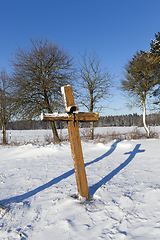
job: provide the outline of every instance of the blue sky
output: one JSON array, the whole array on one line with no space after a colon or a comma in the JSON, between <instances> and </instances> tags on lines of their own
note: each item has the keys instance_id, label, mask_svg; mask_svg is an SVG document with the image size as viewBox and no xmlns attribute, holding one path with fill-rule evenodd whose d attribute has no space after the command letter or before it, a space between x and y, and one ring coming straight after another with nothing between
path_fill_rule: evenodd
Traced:
<instances>
[{"instance_id":1,"label":"blue sky","mask_svg":"<svg viewBox=\"0 0 160 240\"><path fill-rule=\"evenodd\" d=\"M149 50L151 40L160 29L160 0L101 0L60 0L0 0L0 28L1 32L0 43L0 68L4 66L9 73L10 69L8 60L17 48L17 46L24 47L30 46L30 38L37 37L44 37L50 39L53 43L57 43L67 51L74 57L77 62L79 58L79 53L83 54L86 49L89 54L94 50L101 60L102 66L107 67L110 72L118 77L114 78L115 86L119 86L120 80L122 77L123 67L132 56L139 50ZM105 110L101 115L116 115L134 113L141 113L138 109L128 110L126 107L126 100L118 89L114 89L115 96L109 106L110 108Z\"/></svg>"}]
</instances>

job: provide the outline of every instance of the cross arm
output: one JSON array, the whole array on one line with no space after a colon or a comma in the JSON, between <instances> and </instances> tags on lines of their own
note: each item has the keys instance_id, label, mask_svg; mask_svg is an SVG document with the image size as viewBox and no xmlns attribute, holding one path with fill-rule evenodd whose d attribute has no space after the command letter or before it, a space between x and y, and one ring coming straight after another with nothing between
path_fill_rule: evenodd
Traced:
<instances>
[{"instance_id":1,"label":"cross arm","mask_svg":"<svg viewBox=\"0 0 160 240\"><path fill-rule=\"evenodd\" d=\"M55 113L51 114L43 113L41 115L41 120L44 121L75 121L77 120L81 122L89 122L98 121L99 119L99 114L97 113L91 113L77 112L79 113L74 113L70 114L66 113Z\"/></svg>"},{"instance_id":2,"label":"cross arm","mask_svg":"<svg viewBox=\"0 0 160 240\"><path fill-rule=\"evenodd\" d=\"M72 118L71 114L63 113L55 113L51 114L45 113L41 113L41 121L67 121L72 120Z\"/></svg>"},{"instance_id":3,"label":"cross arm","mask_svg":"<svg viewBox=\"0 0 160 240\"><path fill-rule=\"evenodd\" d=\"M75 120L77 120L81 122L92 122L100 120L99 119L99 114L97 113L93 113L87 112L89 113L81 112L77 112L79 113L75 114Z\"/></svg>"}]
</instances>

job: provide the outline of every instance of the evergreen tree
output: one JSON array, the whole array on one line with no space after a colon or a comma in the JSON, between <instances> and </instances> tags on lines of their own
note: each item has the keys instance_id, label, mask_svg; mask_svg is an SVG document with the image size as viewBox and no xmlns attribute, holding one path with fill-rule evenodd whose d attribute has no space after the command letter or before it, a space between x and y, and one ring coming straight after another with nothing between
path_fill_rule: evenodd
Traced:
<instances>
[{"instance_id":1,"label":"evergreen tree","mask_svg":"<svg viewBox=\"0 0 160 240\"><path fill-rule=\"evenodd\" d=\"M153 39L151 39L150 48L150 52L154 54L152 55L157 55L157 53L159 57L160 55L160 33L159 31L156 35L155 33L155 37L154 41ZM156 104L160 104L160 79L159 82L159 86L153 91L153 95L156 99L154 103L154 104L158 105ZM160 73L159 74L159 80L160 78ZM160 68L159 71L160 72Z\"/></svg>"},{"instance_id":2,"label":"evergreen tree","mask_svg":"<svg viewBox=\"0 0 160 240\"><path fill-rule=\"evenodd\" d=\"M160 32L157 33L159 34L155 34L155 39L153 39L155 40L151 39L150 48L150 52L153 53L158 53L156 54L160 55Z\"/></svg>"}]
</instances>

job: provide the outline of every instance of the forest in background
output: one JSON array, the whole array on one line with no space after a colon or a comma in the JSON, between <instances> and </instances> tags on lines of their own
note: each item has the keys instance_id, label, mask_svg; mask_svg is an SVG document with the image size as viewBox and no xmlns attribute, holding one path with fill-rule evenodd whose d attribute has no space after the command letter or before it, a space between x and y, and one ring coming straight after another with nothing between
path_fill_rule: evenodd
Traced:
<instances>
[{"instance_id":1,"label":"forest in background","mask_svg":"<svg viewBox=\"0 0 160 240\"><path fill-rule=\"evenodd\" d=\"M132 114L128 114L130 115L105 116L101 116L99 119L99 121L94 123L94 126L97 127L124 126L134 126L141 127L143 126L142 115ZM9 130L26 130L45 129L51 129L50 122L46 122L33 120L29 121L30 120L27 121L22 121L8 122L6 126L6 129ZM147 115L147 124L150 126L160 126L160 113L154 113L156 114L151 114ZM56 127L59 129L67 128L67 122L54 122L56 123ZM80 128L90 127L89 123L84 122L80 122L79 125Z\"/></svg>"}]
</instances>

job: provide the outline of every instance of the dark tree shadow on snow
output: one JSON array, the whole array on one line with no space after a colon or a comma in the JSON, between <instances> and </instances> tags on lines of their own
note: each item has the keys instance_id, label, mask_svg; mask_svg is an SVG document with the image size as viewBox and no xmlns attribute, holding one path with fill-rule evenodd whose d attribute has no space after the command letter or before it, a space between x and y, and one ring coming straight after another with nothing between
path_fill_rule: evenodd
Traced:
<instances>
[{"instance_id":1,"label":"dark tree shadow on snow","mask_svg":"<svg viewBox=\"0 0 160 240\"><path fill-rule=\"evenodd\" d=\"M133 150L134 151L131 151L123 154L129 154L129 156L126 160L110 173L97 183L90 187L89 186L89 191L91 198L97 190L103 185L111 179L116 175L131 162L137 153L140 153L146 151L144 150L139 150L139 149L141 145L142 144L137 144Z\"/></svg>"},{"instance_id":2,"label":"dark tree shadow on snow","mask_svg":"<svg viewBox=\"0 0 160 240\"><path fill-rule=\"evenodd\" d=\"M59 183L62 180L67 178L73 174L74 174L74 169L72 169L61 175L53 179L47 183L41 186L40 186L35 189L21 195L16 196L6 199L4 199L0 201L0 205L3 206L11 202L15 202L17 203L22 202L30 197L31 197L44 190L50 187L55 184ZM101 156L90 162L85 164L85 166L88 166L99 161L113 153L114 150L116 149L117 145L120 141L116 141L116 142L112 144L110 148L106 153Z\"/></svg>"}]
</instances>

